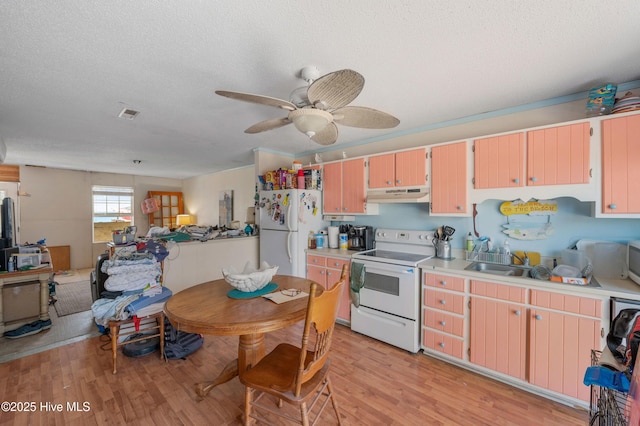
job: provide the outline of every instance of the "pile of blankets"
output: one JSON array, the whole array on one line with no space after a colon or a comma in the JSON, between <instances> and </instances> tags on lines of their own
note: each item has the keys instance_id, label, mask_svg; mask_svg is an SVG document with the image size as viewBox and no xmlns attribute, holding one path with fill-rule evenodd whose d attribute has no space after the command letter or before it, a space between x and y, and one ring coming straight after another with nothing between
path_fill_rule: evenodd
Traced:
<instances>
[{"instance_id":1,"label":"pile of blankets","mask_svg":"<svg viewBox=\"0 0 640 426\"><path fill-rule=\"evenodd\" d=\"M106 327L109 320L125 320L135 316L141 317L162 311L165 301L171 297L172 293L168 288L162 287L160 282L162 274L161 265L153 254L133 252L115 256L102 264L101 270L110 276L105 282L105 289L117 295L114 299L102 298L95 301L91 307L96 323Z\"/></svg>"}]
</instances>

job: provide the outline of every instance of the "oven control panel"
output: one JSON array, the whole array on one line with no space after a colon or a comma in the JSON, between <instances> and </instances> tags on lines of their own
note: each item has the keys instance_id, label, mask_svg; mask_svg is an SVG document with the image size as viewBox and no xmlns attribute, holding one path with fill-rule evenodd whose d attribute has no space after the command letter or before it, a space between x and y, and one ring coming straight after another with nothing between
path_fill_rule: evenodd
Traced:
<instances>
[{"instance_id":1,"label":"oven control panel","mask_svg":"<svg viewBox=\"0 0 640 426\"><path fill-rule=\"evenodd\" d=\"M377 243L383 242L388 243L408 244L415 245L433 245L432 239L434 239L435 231L405 230L383 229L380 228L376 230L375 239Z\"/></svg>"}]
</instances>

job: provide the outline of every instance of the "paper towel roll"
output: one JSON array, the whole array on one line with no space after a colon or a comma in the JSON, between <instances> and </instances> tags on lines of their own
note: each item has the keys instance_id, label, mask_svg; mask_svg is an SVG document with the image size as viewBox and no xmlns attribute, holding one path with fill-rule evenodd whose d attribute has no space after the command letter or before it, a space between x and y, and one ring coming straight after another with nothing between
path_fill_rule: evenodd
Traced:
<instances>
[{"instance_id":1,"label":"paper towel roll","mask_svg":"<svg viewBox=\"0 0 640 426\"><path fill-rule=\"evenodd\" d=\"M335 226L329 226L328 229L329 244L329 248L338 248L339 244L339 227Z\"/></svg>"}]
</instances>

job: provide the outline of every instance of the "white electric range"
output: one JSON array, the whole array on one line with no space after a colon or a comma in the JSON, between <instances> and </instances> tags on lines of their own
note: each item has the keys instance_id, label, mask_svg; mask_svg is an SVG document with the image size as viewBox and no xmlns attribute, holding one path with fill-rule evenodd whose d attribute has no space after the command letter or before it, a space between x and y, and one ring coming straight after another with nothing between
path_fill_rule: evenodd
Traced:
<instances>
[{"instance_id":1,"label":"white electric range","mask_svg":"<svg viewBox=\"0 0 640 426\"><path fill-rule=\"evenodd\" d=\"M351 328L355 331L401 348L413 353L419 351L420 333L420 299L421 279L418 264L423 261L435 256L435 248L433 244L435 231L398 230L394 229L377 229L375 233L375 249L356 253L351 258L352 263L360 263L364 265L365 271L364 287L359 290L359 306L351 305Z\"/></svg>"}]
</instances>

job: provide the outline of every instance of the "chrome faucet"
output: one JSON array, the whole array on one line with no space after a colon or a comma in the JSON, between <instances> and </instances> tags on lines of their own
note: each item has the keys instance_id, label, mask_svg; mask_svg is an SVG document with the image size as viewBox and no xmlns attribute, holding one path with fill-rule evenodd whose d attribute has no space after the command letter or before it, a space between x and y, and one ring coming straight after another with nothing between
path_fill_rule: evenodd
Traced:
<instances>
[{"instance_id":1,"label":"chrome faucet","mask_svg":"<svg viewBox=\"0 0 640 426\"><path fill-rule=\"evenodd\" d=\"M520 261L523 266L529 266L530 264L530 260L528 256L527 252L524 252L524 258L522 258L516 254L512 252L512 256Z\"/></svg>"}]
</instances>

